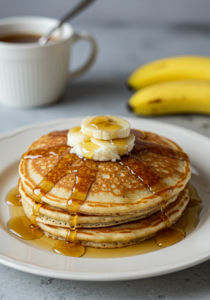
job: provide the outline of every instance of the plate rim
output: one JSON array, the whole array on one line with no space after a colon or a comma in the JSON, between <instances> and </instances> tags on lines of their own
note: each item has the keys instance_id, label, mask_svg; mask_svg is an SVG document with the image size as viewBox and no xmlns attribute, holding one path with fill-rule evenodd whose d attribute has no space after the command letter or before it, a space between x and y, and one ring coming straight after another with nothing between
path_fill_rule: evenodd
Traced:
<instances>
[{"instance_id":1,"label":"plate rim","mask_svg":"<svg viewBox=\"0 0 210 300\"><path fill-rule=\"evenodd\" d=\"M166 268L160 272L161 270L151 271L146 274L139 275L139 271L128 271L125 273L118 272L112 273L115 275L104 273L92 273L86 272L83 274L80 273L82 272L74 273L71 271L56 270L52 275L52 270L45 268L39 267L29 263L19 262L17 264L17 260L8 257L0 254L0 263L6 266L23 272L41 276L67 280L88 281L119 281L140 279L149 278L155 277L177 272L197 265L208 260L210 256L210 251L198 260L192 259L189 263L181 264L173 268L169 267L172 265L168 265L168 268ZM123 258L111 258L114 259L123 260ZM5 261L5 257L7 258Z\"/></svg>"},{"instance_id":2,"label":"plate rim","mask_svg":"<svg viewBox=\"0 0 210 300\"><path fill-rule=\"evenodd\" d=\"M62 270L55 270L44 267L37 266L33 264L24 262L11 258L6 255L0 254L0 263L4 265L15 269L21 271L37 275L56 278L69 280L70 279L82 281L107 281L128 280L152 277L158 276L175 272L194 266L203 262L210 258L210 249L204 254L199 256L199 258L194 257L184 263L181 259L177 265L173 263L165 265L161 269L156 267L156 270L152 269L147 270L144 274L139 274L140 270L135 270L122 272L116 271L111 273L87 272L77 272ZM0 134L0 141L6 139L11 138L19 133L42 127L52 126L58 124L67 123L65 122L81 119L85 116L79 116L77 117L67 118L52 120L45 122L38 123L27 125L20 127L4 132ZM122 117L131 122L134 120L140 122L151 124L157 124L161 126L166 125L172 129L177 130L183 131L198 138L205 140L210 144L210 138L204 135L178 125L171 124L167 122L162 122L158 120L154 120L131 117ZM110 258L116 260L122 260L125 258ZM89 257L84 259L90 259Z\"/></svg>"}]
</instances>

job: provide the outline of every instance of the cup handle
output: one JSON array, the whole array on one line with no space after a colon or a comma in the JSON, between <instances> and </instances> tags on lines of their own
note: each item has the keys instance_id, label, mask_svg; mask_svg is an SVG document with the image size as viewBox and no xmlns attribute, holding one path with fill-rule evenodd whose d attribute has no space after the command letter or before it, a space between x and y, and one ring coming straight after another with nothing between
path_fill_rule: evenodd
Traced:
<instances>
[{"instance_id":1,"label":"cup handle","mask_svg":"<svg viewBox=\"0 0 210 300\"><path fill-rule=\"evenodd\" d=\"M86 63L78 69L72 72L70 71L68 75L68 79L71 80L76 78L84 73L91 67L95 60L97 55L98 49L97 44L95 40L92 36L85 32L79 32L74 34L72 38L72 42L73 44L81 40L85 40L89 41L92 47L90 56L89 57Z\"/></svg>"}]
</instances>

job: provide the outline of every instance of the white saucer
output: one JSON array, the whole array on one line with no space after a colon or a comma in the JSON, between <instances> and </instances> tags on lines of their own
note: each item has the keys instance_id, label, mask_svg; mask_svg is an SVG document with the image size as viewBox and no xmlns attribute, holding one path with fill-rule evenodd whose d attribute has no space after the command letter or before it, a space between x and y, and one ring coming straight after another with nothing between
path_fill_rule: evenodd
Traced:
<instances>
[{"instance_id":1,"label":"white saucer","mask_svg":"<svg viewBox=\"0 0 210 300\"><path fill-rule=\"evenodd\" d=\"M131 122L132 127L154 132L172 139L180 145L189 155L191 159L192 173L192 179L191 181L196 188L201 199L202 199L203 209L200 216L200 221L196 229L181 242L170 247L146 254L122 258L101 259L85 258L77 258L62 256L28 245L23 241L11 234L7 228L7 223L10 217L8 205L5 202L6 195L11 188L17 184L18 176L18 163L21 156L32 142L41 136L55 130L67 129L80 124L83 118L70 118L26 127L11 131L0 136L0 263L19 270L39 275L67 279L101 281L123 280L130 279L143 278L160 275L180 270L200 263L210 258L210 240L209 236L210 226L210 139L194 132L176 126L149 120L135 119L127 119Z\"/></svg>"}]
</instances>

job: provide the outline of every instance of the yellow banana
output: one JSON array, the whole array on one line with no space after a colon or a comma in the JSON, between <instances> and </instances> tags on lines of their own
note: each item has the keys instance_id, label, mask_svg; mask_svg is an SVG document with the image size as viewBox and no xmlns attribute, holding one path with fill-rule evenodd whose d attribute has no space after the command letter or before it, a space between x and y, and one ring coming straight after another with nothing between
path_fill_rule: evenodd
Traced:
<instances>
[{"instance_id":1,"label":"yellow banana","mask_svg":"<svg viewBox=\"0 0 210 300\"><path fill-rule=\"evenodd\" d=\"M167 58L155 61L144 65L133 72L128 79L127 83L129 87L135 90L154 84L161 82L177 80L193 79L198 80L203 80L210 81L210 58L206 57L192 56L182 56L176 57Z\"/></svg>"},{"instance_id":2,"label":"yellow banana","mask_svg":"<svg viewBox=\"0 0 210 300\"><path fill-rule=\"evenodd\" d=\"M136 92L130 99L128 103L128 107L135 113L147 116L151 116L168 114L179 113L201 113L210 114L210 82L204 81L183 80L181 81L175 81L160 83L144 88Z\"/></svg>"}]
</instances>

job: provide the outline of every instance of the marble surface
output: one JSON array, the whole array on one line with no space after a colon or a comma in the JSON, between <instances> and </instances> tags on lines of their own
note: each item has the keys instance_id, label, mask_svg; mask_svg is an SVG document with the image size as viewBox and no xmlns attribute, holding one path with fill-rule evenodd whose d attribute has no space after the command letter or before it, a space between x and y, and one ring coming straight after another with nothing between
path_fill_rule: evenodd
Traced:
<instances>
[{"instance_id":1,"label":"marble surface","mask_svg":"<svg viewBox=\"0 0 210 300\"><path fill-rule=\"evenodd\" d=\"M20 109L16 110L0 106L0 132L5 132L18 127L50 120L70 117L103 114L110 114L133 117L133 116L126 108L126 103L132 94L125 86L126 79L131 71L143 63L160 57L185 54L210 55L210 25L195 26L191 24L165 24L144 22L136 24L125 25L119 22L104 23L96 25L77 26L77 30L84 28L95 36L99 45L99 56L92 70L79 80L68 84L63 97L60 102L52 106L29 110ZM37 276L20 272L4 266L0 265L0 300L11 299L63 299L134 299L210 299L210 260L197 266L176 273L148 279L130 281L103 283L67 281ZM154 118L161 121L175 124L198 132L210 137L210 117L199 115L177 115ZM77 67L88 50L87 44L76 45L73 55L73 67Z\"/></svg>"}]
</instances>

